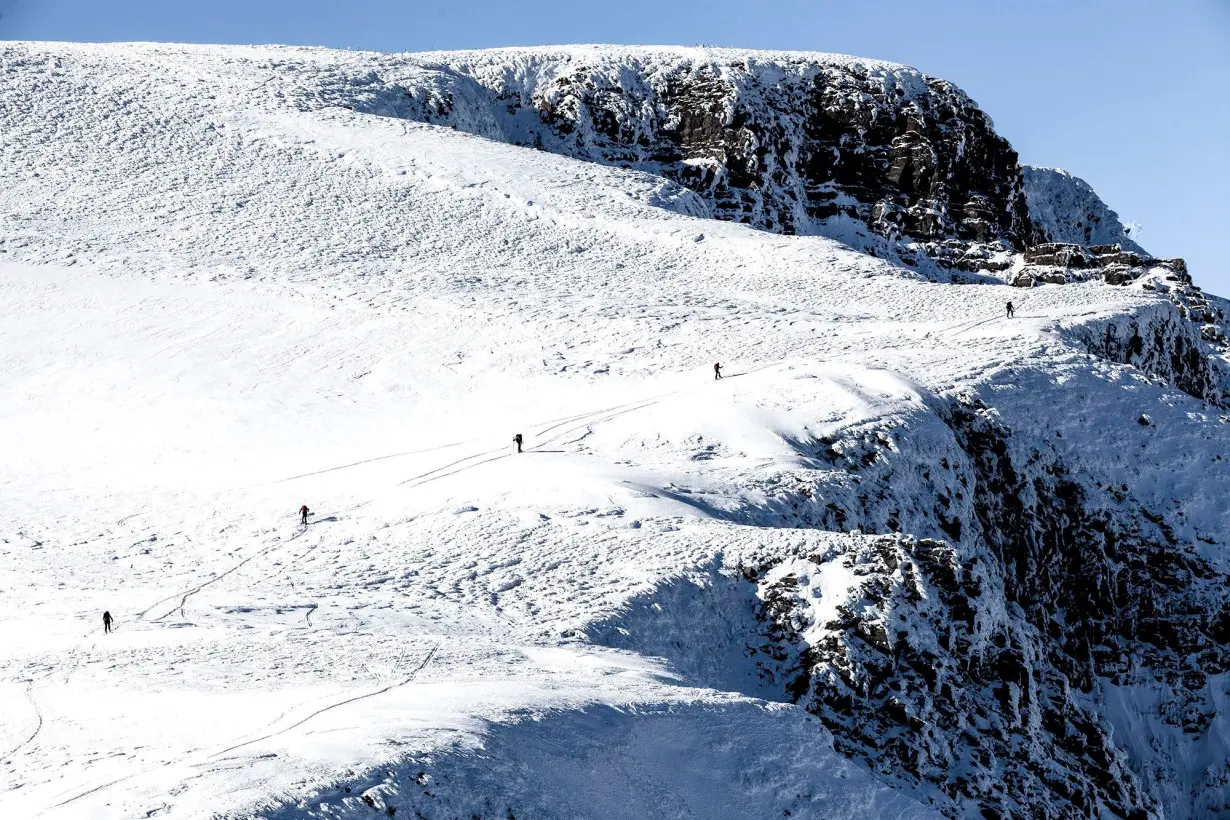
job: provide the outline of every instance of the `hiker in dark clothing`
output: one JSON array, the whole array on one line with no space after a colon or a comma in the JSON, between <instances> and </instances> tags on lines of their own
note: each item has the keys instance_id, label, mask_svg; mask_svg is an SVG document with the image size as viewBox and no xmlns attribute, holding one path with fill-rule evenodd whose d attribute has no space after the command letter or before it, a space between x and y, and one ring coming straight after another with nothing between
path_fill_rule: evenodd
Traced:
<instances>
[{"instance_id":1,"label":"hiker in dark clothing","mask_svg":"<svg viewBox=\"0 0 1230 820\"><path fill-rule=\"evenodd\" d=\"M518 454L522 452L522 447L523 439L522 434L518 433L513 436L513 441L516 445Z\"/></svg>"},{"instance_id":2,"label":"hiker in dark clothing","mask_svg":"<svg viewBox=\"0 0 1230 820\"><path fill-rule=\"evenodd\" d=\"M719 363L715 363L713 366L715 376L715 380L722 379L721 372L722 365Z\"/></svg>"},{"instance_id":3,"label":"hiker in dark clothing","mask_svg":"<svg viewBox=\"0 0 1230 820\"><path fill-rule=\"evenodd\" d=\"M112 617L109 611L104 611L103 615L104 631L105 634L109 634L112 630Z\"/></svg>"},{"instance_id":4,"label":"hiker in dark clothing","mask_svg":"<svg viewBox=\"0 0 1230 820\"><path fill-rule=\"evenodd\" d=\"M1008 301L1006 305L1007 318L1013 318L1014 314L1014 306L1012 302Z\"/></svg>"},{"instance_id":5,"label":"hiker in dark clothing","mask_svg":"<svg viewBox=\"0 0 1230 820\"><path fill-rule=\"evenodd\" d=\"M304 527L308 524L308 517L309 509L306 505L302 505L299 511L301 516L301 522Z\"/></svg>"}]
</instances>

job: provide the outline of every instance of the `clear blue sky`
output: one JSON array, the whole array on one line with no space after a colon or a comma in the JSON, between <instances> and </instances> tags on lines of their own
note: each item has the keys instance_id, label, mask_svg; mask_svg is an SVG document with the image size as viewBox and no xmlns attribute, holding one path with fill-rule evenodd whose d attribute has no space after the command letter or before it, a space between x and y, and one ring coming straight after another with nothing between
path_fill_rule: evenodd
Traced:
<instances>
[{"instance_id":1,"label":"clear blue sky","mask_svg":"<svg viewBox=\"0 0 1230 820\"><path fill-rule=\"evenodd\" d=\"M1198 284L1230 296L1230 252L1222 251L1230 183L1230 0L881 0L877 2L810 0L623 0L607 3L553 0L421 2L417 0L110 0L0 0L0 38L87 41L139 40L232 43L289 43L395 51L570 43L697 44L833 51L900 61L956 82L977 100L1027 163L1063 167L1086 179L1123 218L1141 223L1140 242L1157 256L1187 256Z\"/></svg>"}]
</instances>

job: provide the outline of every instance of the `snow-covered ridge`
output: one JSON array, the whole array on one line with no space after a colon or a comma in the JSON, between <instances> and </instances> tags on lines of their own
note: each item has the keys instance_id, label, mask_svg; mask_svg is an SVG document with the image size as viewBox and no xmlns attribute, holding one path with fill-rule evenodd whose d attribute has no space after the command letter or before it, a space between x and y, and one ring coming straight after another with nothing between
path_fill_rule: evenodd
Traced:
<instances>
[{"instance_id":1,"label":"snow-covered ridge","mask_svg":"<svg viewBox=\"0 0 1230 820\"><path fill-rule=\"evenodd\" d=\"M922 74L912 67L896 62L836 53L794 50L748 49L712 46L589 44L560 45L424 52L409 55L418 60L454 65L484 66L490 68L506 68L511 65L558 64L563 57L585 66L608 64L614 66L632 60L648 66L662 66L683 60L730 64L793 64L799 66L822 65L888 73L909 73L921 78Z\"/></svg>"},{"instance_id":2,"label":"snow-covered ridge","mask_svg":"<svg viewBox=\"0 0 1230 820\"><path fill-rule=\"evenodd\" d=\"M957 87L904 66L837 55L693 48L571 47L405 55L382 55L307 49L185 47L132 44L91 51L71 46L7 45L9 53L36 55L45 48L89 62L100 54L136 69L161 62L155 74L177 64L195 77L228 75L249 86L256 102L310 111L332 106L368 113L449 125L485 137L621 167L640 169L678 182L701 196L707 214L776 232L829 235L882 250L893 248L878 237L906 234L921 241L958 237L1025 241L1030 234L1014 152L994 133L990 120Z\"/></svg>"},{"instance_id":3,"label":"snow-covered ridge","mask_svg":"<svg viewBox=\"0 0 1230 820\"><path fill-rule=\"evenodd\" d=\"M909 200L934 183L928 152L960 132L990 152L965 169L990 202L1023 202L1006 147L963 94L902 67L839 57L595 46L421 55L154 45L2 44L0 50L0 614L10 637L0 654L0 815L60 817L478 818L809 817L1215 818L1230 804L1226 712L1230 444L1224 414L1224 302L1201 295L1178 269L1122 251L1035 247L1030 259L1067 283L1010 288L1011 250L958 235L1021 217ZM865 116L878 174L791 196L796 146L856 132ZM968 270L969 288L893 261L941 248L1007 267ZM852 244L784 228L780 218L829 203ZM833 131L808 132L816 107L793 106L814 92L833 106ZM764 198L745 197L729 171L768 175ZM1099 275L1104 257L1134 273L1115 286ZM870 200L890 171L910 192ZM98 633L101 610L118 615L118 633ZM899 87L914 120L891 118ZM909 231L938 229L930 250Z\"/></svg>"},{"instance_id":4,"label":"snow-covered ridge","mask_svg":"<svg viewBox=\"0 0 1230 820\"><path fill-rule=\"evenodd\" d=\"M1144 250L1128 233L1115 212L1108 207L1085 181L1061 169L1023 166L1024 189L1033 222L1047 237L1049 241L1090 245L1105 245L1118 244L1127 250L1144 254Z\"/></svg>"},{"instance_id":5,"label":"snow-covered ridge","mask_svg":"<svg viewBox=\"0 0 1230 820\"><path fill-rule=\"evenodd\" d=\"M1022 169L1008 143L994 133L992 121L958 87L903 65L834 54L681 47L569 46L391 55L306 48L187 46L124 44L104 47L108 60L141 70L153 60L164 70L178 64L195 77L226 76L250 85L253 104L310 111L329 107L449 126L492 139L615 166L642 170L682 186L650 201L688 214L740 222L775 232L826 235L938 275L946 267L978 270L987 243L1019 250L1038 241L1120 244L1137 251L1113 214L1081 180L1051 169ZM13 44L7 53L36 55L48 48L89 61L100 52L71 44ZM1033 188L1024 190L1022 170Z\"/></svg>"}]
</instances>

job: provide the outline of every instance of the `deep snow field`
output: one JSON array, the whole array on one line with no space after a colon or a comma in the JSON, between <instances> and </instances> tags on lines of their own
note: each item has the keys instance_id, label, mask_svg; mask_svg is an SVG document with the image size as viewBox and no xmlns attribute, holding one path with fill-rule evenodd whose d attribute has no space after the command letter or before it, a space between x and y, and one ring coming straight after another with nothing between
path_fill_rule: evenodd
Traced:
<instances>
[{"instance_id":1,"label":"deep snow field","mask_svg":"<svg viewBox=\"0 0 1230 820\"><path fill-rule=\"evenodd\" d=\"M1207 484L1225 480L1225 427L1196 399L1082 352L1071 331L1154 303L1139 289L1089 284L1033 288L937 285L827 239L774 236L657 207L682 195L660 180L427 126L327 107L297 111L253 91L263 76L251 66L228 75L219 49L4 44L0 96L0 440L0 817L20 818L364 817L396 808L397 816L666 817L938 817L831 750L819 722L758 683L732 637L751 608L721 598L726 578L755 555L821 551L840 534L775 526L774 481L807 464L806 445L847 431L889 429L925 452L938 396L982 392L1019 429L1062 427L1065 453L1160 499L1184 498L1191 530L1224 536L1226 515ZM661 614L698 662L690 670L604 640L658 591L684 579L729 622ZM1118 445L1145 405L1158 430L1136 453ZM1149 475L1149 462L1202 463L1201 474ZM840 596L845 578L833 573L816 594ZM102 635L101 611L116 615L117 632ZM254 48L241 59L257 63L277 53ZM314 511L307 528L296 520L300 503Z\"/></svg>"}]
</instances>

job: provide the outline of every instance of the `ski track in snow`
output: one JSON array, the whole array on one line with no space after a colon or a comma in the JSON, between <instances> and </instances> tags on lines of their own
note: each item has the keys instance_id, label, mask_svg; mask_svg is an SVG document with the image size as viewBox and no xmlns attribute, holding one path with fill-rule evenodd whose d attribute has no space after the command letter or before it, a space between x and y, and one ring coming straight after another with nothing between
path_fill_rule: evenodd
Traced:
<instances>
[{"instance_id":1,"label":"ski track in snow","mask_svg":"<svg viewBox=\"0 0 1230 820\"><path fill-rule=\"evenodd\" d=\"M138 613L137 620L144 620L147 615L161 604L176 597L180 598L179 603L162 615L156 617L150 620L157 622L178 610L184 618L184 608L188 599L202 590L239 570L253 560L263 557L276 549L282 547L285 543L277 543L260 550L232 566L231 568L184 592L160 600ZM306 533L307 529L305 526L301 531L290 537L287 542L295 539Z\"/></svg>"},{"instance_id":2,"label":"ski track in snow","mask_svg":"<svg viewBox=\"0 0 1230 820\"><path fill-rule=\"evenodd\" d=\"M11 757L34 741L42 729L43 723L43 715L33 694L33 681L28 681L24 691L25 696L35 716L35 726L30 734L15 746L0 756L0 763Z\"/></svg>"},{"instance_id":3,"label":"ski track in snow","mask_svg":"<svg viewBox=\"0 0 1230 820\"><path fill-rule=\"evenodd\" d=\"M417 676L432 660L441 645L437 642L432 646L423 659L413 670L409 675L402 680L371 692L353 696L313 712L305 717L286 727L270 734L234 745L209 756L218 757L244 747L267 740L298 728L313 719L327 712L361 700L379 696L395 688L407 685L413 681Z\"/></svg>"},{"instance_id":4,"label":"ski track in snow","mask_svg":"<svg viewBox=\"0 0 1230 820\"><path fill-rule=\"evenodd\" d=\"M1141 290L1093 283L1058 287L940 286L821 237L776 236L658 209L663 180L342 107L355 88L437 82L433 60L300 49L0 44L8 87L0 95L0 374L8 391L0 411L0 619L11 632L0 653L0 811L5 817L350 817L372 812L342 786L372 784L390 770L458 777L457 793L508 794L532 808L590 796L616 819L637 817L634 797L670 799L678 816L933 817L934 813L829 750L826 732L796 708L687 679L652 658L586 643L586 630L702 567L826 550L833 534L782 526L783 494L806 479L840 491L849 474L814 467L824 441L885 434L926 448L937 405L956 394L987 394L1010 425L1053 438L1073 464L1125 485L1160 509L1183 498L1191 527L1222 541L1230 529L1217 488L1230 481L1224 424L1191 397L1085 353L1067 331L1158 304ZM500 778L497 763L531 773L557 749L583 760L581 738L620 750L604 793L579 771L532 785ZM1152 438L1122 442L1146 403L1157 423ZM107 608L121 620L114 635L81 634ZM301 503L329 511L291 532L286 520ZM1202 468L1161 477L1146 466L1168 459ZM679 633L700 642L709 633L680 613ZM512 51L516 71L533 70L532 54ZM1009 298L1031 311L1005 320Z\"/></svg>"}]
</instances>

